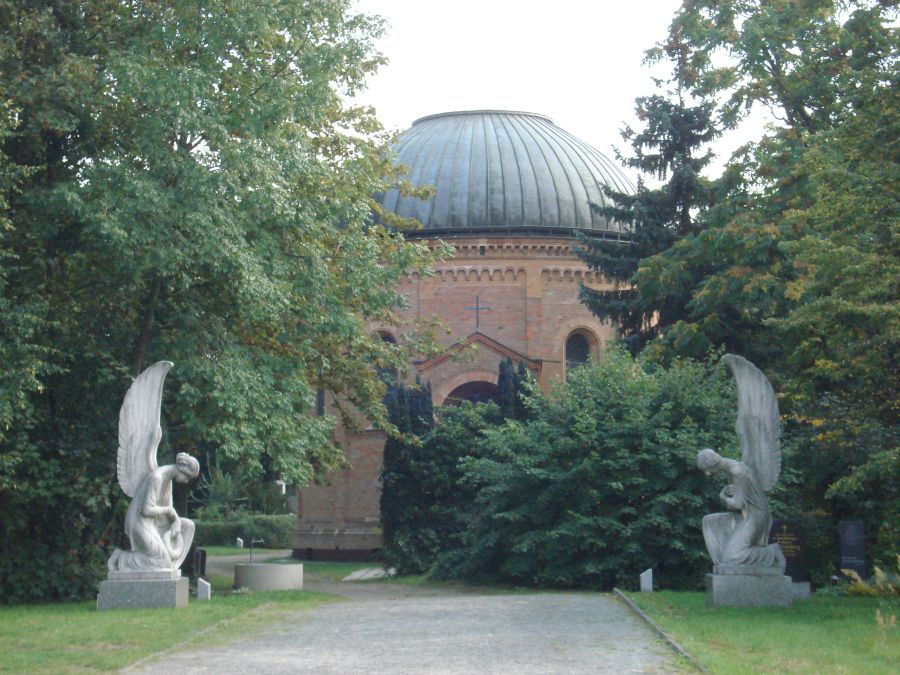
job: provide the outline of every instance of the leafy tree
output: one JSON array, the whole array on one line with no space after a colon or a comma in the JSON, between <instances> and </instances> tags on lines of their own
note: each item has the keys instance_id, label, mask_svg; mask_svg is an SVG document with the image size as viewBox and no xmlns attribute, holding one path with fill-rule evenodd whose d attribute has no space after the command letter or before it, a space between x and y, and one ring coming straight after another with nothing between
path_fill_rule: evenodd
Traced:
<instances>
[{"instance_id":1,"label":"leafy tree","mask_svg":"<svg viewBox=\"0 0 900 675\"><path fill-rule=\"evenodd\" d=\"M5 98L0 169L5 206L0 239L0 354L9 366L0 376L0 590L4 601L89 596L102 569L101 534L116 544L115 518L125 506L113 476L117 411L132 376L157 359L177 363L166 389L161 462L177 450L216 455L219 468L242 466L252 475L281 475L298 485L324 475L344 461L330 439L334 419L308 415L318 388L327 388L371 419L384 422L383 385L373 367L403 367L416 342L388 346L365 329L373 321L396 325L395 311L405 301L395 288L402 273L427 273L434 255L371 221L371 195L386 188L394 175L384 134L370 110L350 107L344 102L382 61L372 46L382 27L379 19L351 12L349 0L185 2L0 0L0 88Z\"/></svg>"},{"instance_id":2,"label":"leafy tree","mask_svg":"<svg viewBox=\"0 0 900 675\"><path fill-rule=\"evenodd\" d=\"M738 151L717 186L716 205L703 216L703 228L665 251L642 262L632 280L641 293L653 293L662 288L686 298L686 313L678 322L662 328L658 350L699 357L721 344L764 365L776 362L784 350L767 323L784 316L794 308L796 297L786 291L799 272L790 244L808 233L811 223L803 214L816 205L817 193L812 177L816 171L809 152L854 113L861 99L890 95L891 73L896 62L896 38L882 4L865 2L837 3L826 0L796 2L696 1L685 3L674 18L670 32L685 45L686 53L678 55L688 66L677 71L683 87L695 95L725 100L717 112L717 124L733 127L753 104L767 107L780 122L761 139Z\"/></svg>"},{"instance_id":3,"label":"leafy tree","mask_svg":"<svg viewBox=\"0 0 900 675\"><path fill-rule=\"evenodd\" d=\"M814 198L810 206L791 215L803 223L803 236L784 245L785 253L793 257L796 273L785 289L793 304L789 312L768 322L779 339L789 346L782 360L791 376L786 382L798 431L803 439L801 460L812 468L803 487L810 505L823 500L834 517L863 517L872 540L871 551L876 564L889 565L900 544L900 439L898 435L898 354L900 350L900 250L897 245L900 184L895 137L900 130L898 83L895 71L888 86L860 87L835 126L813 137L802 161Z\"/></svg>"},{"instance_id":4,"label":"leafy tree","mask_svg":"<svg viewBox=\"0 0 900 675\"><path fill-rule=\"evenodd\" d=\"M506 417L497 404L463 404L438 411L439 423L415 446L403 445L403 470L398 472L393 445L386 449L384 494L400 527L384 527L386 562L405 572L430 571L439 577L557 586L606 588L629 582L649 563L668 587L694 587L709 564L698 521L713 506L718 487L703 477L694 464L698 447L734 448L734 389L724 368L677 360L669 369L634 360L622 350L609 350L596 365L581 367L548 400L532 387L525 397L529 415L524 421Z\"/></svg>"},{"instance_id":5,"label":"leafy tree","mask_svg":"<svg viewBox=\"0 0 900 675\"><path fill-rule=\"evenodd\" d=\"M818 0L782 2L692 0L682 4L671 25L669 43L677 39L685 48L674 57L661 48L654 55L678 63L677 77L684 90L697 97L720 102L712 121L723 128L735 126L752 107L768 109L775 121L761 138L739 150L716 185L715 204L698 214L700 228L640 262L631 280L637 297L682 297L684 313L676 322L659 322L659 337L647 347L654 357L701 356L718 347L743 354L774 375L783 398L788 443L801 470L795 476L795 510L834 520L844 516L865 517L875 559L887 562L900 538L896 524L897 480L896 392L898 315L896 225L898 221L896 128L898 52L895 3Z\"/></svg>"}]
</instances>

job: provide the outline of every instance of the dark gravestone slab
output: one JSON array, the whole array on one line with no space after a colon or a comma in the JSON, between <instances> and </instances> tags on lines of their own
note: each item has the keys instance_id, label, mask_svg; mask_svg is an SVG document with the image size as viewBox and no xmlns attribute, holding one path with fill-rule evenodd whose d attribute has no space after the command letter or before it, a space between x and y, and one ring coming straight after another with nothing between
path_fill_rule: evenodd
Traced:
<instances>
[{"instance_id":1,"label":"dark gravestone slab","mask_svg":"<svg viewBox=\"0 0 900 675\"><path fill-rule=\"evenodd\" d=\"M192 579L206 576L206 550L197 546L193 543L181 566L181 570L183 575Z\"/></svg>"},{"instance_id":2,"label":"dark gravestone slab","mask_svg":"<svg viewBox=\"0 0 900 675\"><path fill-rule=\"evenodd\" d=\"M865 534L863 521L855 520L838 522L840 546L840 568L854 570L862 577L866 576L865 563Z\"/></svg>"},{"instance_id":3,"label":"dark gravestone slab","mask_svg":"<svg viewBox=\"0 0 900 675\"><path fill-rule=\"evenodd\" d=\"M197 548L194 552L193 562L194 574L198 577L205 577L206 573L207 553L205 549L201 548Z\"/></svg>"},{"instance_id":4,"label":"dark gravestone slab","mask_svg":"<svg viewBox=\"0 0 900 675\"><path fill-rule=\"evenodd\" d=\"M786 560L786 567L785 574L791 577L792 581L797 582L809 581L809 571L806 553L806 545L803 533L796 522L783 519L775 519L772 524L769 535L769 543L779 543Z\"/></svg>"}]
</instances>

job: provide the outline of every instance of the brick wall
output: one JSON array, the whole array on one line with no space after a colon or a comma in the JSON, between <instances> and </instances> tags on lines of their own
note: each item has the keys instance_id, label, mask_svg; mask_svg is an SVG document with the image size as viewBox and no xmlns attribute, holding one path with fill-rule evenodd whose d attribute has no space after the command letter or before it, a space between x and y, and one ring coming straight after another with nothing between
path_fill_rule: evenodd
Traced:
<instances>
[{"instance_id":1,"label":"brick wall","mask_svg":"<svg viewBox=\"0 0 900 675\"><path fill-rule=\"evenodd\" d=\"M476 295L480 307L477 331L488 338L477 343L474 357L464 361L447 359L425 364L419 370L423 381L431 381L435 405L440 405L451 391L467 381L480 380L496 382L499 362L508 354L524 356L538 371L538 382L544 391L565 376L565 340L574 330L586 334L599 350L613 334L612 327L599 321L578 300L579 284L602 289L604 282L589 271L571 251L571 239L490 238L452 239L456 256L438 266L435 277L422 279L413 276L400 286L410 299L405 318L440 317L451 332L442 340L446 347L471 339L476 330ZM354 435L340 433L341 443L352 467L335 476L330 487L305 487L298 495L298 524L295 548L299 554L307 550L332 552L378 548L377 531L380 475L384 437L380 432L371 431Z\"/></svg>"}]
</instances>

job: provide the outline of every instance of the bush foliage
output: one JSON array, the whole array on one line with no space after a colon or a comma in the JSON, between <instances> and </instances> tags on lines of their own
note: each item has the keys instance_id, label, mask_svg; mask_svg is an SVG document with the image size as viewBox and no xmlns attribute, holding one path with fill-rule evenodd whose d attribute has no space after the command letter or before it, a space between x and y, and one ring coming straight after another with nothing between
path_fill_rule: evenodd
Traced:
<instances>
[{"instance_id":1,"label":"bush foliage","mask_svg":"<svg viewBox=\"0 0 900 675\"><path fill-rule=\"evenodd\" d=\"M524 396L528 414L526 421L503 418L496 405L466 405L440 412L441 423L425 436L413 463L414 487L403 486L412 497L407 508L420 514L408 530L393 531L389 547L413 552L408 570L431 568L438 577L560 587L606 588L631 585L642 570L653 566L660 583L672 588L697 587L709 564L699 525L701 516L713 508L717 486L694 467L697 448L735 449L733 384L723 367L679 360L666 369L636 360L623 351L613 348L596 364L570 371L569 379L546 399L533 387Z\"/></svg>"},{"instance_id":2,"label":"bush foliage","mask_svg":"<svg viewBox=\"0 0 900 675\"><path fill-rule=\"evenodd\" d=\"M254 538L264 540L256 547L276 549L292 548L293 544L293 536L296 525L296 516L292 514L280 515L237 515L224 521L208 520L195 520L196 531L194 543L198 546L230 546L235 544L236 538L241 537L247 547Z\"/></svg>"}]
</instances>

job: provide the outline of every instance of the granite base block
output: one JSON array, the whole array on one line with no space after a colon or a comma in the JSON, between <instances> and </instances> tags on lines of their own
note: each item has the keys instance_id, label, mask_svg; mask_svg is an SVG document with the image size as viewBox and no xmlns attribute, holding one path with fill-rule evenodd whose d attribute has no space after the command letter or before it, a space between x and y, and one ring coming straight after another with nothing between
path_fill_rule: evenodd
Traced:
<instances>
[{"instance_id":1,"label":"granite base block","mask_svg":"<svg viewBox=\"0 0 900 675\"><path fill-rule=\"evenodd\" d=\"M97 610L171 607L180 608L187 607L189 594L189 582L187 576L176 579L152 580L105 580L100 583L97 604Z\"/></svg>"},{"instance_id":2,"label":"granite base block","mask_svg":"<svg viewBox=\"0 0 900 675\"><path fill-rule=\"evenodd\" d=\"M730 575L706 574L706 587L707 603L711 605L757 607L777 606L786 607L792 605L793 591L791 577L784 575Z\"/></svg>"}]
</instances>

